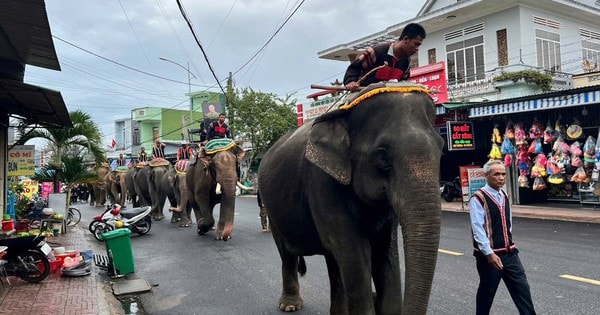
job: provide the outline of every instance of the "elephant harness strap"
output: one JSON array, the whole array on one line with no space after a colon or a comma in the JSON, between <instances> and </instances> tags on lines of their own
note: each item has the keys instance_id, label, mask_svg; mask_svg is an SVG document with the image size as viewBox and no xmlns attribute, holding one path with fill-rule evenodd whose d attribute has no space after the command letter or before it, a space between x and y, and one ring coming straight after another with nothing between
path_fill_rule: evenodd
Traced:
<instances>
[{"instance_id":1,"label":"elephant harness strap","mask_svg":"<svg viewBox=\"0 0 600 315\"><path fill-rule=\"evenodd\" d=\"M356 106L366 99L378 94L383 93L395 92L396 93L413 93L413 92L429 94L429 90L425 86L417 84L403 82L393 83L387 82L389 83L384 83L370 84L367 88L362 90L358 96L352 100L349 104L340 106L339 109L348 110Z\"/></svg>"},{"instance_id":2,"label":"elephant harness strap","mask_svg":"<svg viewBox=\"0 0 600 315\"><path fill-rule=\"evenodd\" d=\"M186 174L187 168L189 164L190 161L188 160L178 160L175 165L175 169L176 173L181 174Z\"/></svg>"}]
</instances>

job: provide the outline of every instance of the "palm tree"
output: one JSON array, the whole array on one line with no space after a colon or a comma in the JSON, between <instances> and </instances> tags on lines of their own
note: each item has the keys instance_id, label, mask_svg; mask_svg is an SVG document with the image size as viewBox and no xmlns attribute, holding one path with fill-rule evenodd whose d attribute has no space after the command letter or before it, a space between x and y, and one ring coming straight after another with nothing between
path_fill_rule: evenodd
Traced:
<instances>
[{"instance_id":1,"label":"palm tree","mask_svg":"<svg viewBox=\"0 0 600 315\"><path fill-rule=\"evenodd\" d=\"M21 136L17 144L24 144L28 141L35 138L42 138L48 140L50 149L54 152L53 160L54 164L58 164L62 156L66 153L73 153L77 154L84 153L88 153L92 155L97 165L106 160L105 153L101 146L101 133L99 127L92 120L90 115L79 110L70 112L70 117L73 124L73 128L57 128L53 127L39 128L34 128L30 126L25 126L20 128Z\"/></svg>"},{"instance_id":2,"label":"palm tree","mask_svg":"<svg viewBox=\"0 0 600 315\"><path fill-rule=\"evenodd\" d=\"M59 165L55 164L54 165L48 164L32 178L38 182L59 181L66 185L67 199L67 204L71 198L71 189L76 184L96 184L102 180L98 176L96 173L88 169L85 165L82 157L77 155L63 155L61 158L61 162Z\"/></svg>"},{"instance_id":3,"label":"palm tree","mask_svg":"<svg viewBox=\"0 0 600 315\"><path fill-rule=\"evenodd\" d=\"M92 120L90 115L78 110L70 113L70 117L73 124L73 128L62 128L50 127L42 128L27 126L20 127L21 138L17 142L17 144L24 144L31 139L40 138L47 140L49 148L53 153L52 158L47 168L58 170L54 174L54 192L58 191L58 182L56 178L60 177L58 173L61 169L61 160L64 154L83 156L90 154L97 166L106 161L105 153L101 146L101 133L99 128Z\"/></svg>"}]
</instances>

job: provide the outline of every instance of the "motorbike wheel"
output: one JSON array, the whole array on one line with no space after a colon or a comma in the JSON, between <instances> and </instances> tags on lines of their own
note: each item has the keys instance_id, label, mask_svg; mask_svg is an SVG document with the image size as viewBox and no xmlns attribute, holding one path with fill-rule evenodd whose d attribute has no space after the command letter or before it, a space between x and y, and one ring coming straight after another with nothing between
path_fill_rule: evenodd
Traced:
<instances>
[{"instance_id":1,"label":"motorbike wheel","mask_svg":"<svg viewBox=\"0 0 600 315\"><path fill-rule=\"evenodd\" d=\"M94 231L94 230L98 224L102 222L101 220L94 220L89 224L88 228L91 234L92 233L93 235Z\"/></svg>"},{"instance_id":2,"label":"motorbike wheel","mask_svg":"<svg viewBox=\"0 0 600 315\"><path fill-rule=\"evenodd\" d=\"M93 234L96 239L100 241L100 235L107 232L112 231L114 228L111 226L103 222L99 222L93 232Z\"/></svg>"},{"instance_id":3,"label":"motorbike wheel","mask_svg":"<svg viewBox=\"0 0 600 315\"><path fill-rule=\"evenodd\" d=\"M17 256L16 260L20 259L24 262L17 261L11 262L14 266L14 275L23 280L31 283L35 283L39 282L43 280L49 275L50 271L50 264L47 257L42 252L35 250L27 250Z\"/></svg>"},{"instance_id":4,"label":"motorbike wheel","mask_svg":"<svg viewBox=\"0 0 600 315\"><path fill-rule=\"evenodd\" d=\"M454 198L450 192L444 191L442 194L442 198L447 202L451 202L455 199Z\"/></svg>"},{"instance_id":5,"label":"motorbike wheel","mask_svg":"<svg viewBox=\"0 0 600 315\"><path fill-rule=\"evenodd\" d=\"M145 219L135 224L135 232L140 235L144 235L148 233L151 229L152 223L150 219Z\"/></svg>"}]
</instances>

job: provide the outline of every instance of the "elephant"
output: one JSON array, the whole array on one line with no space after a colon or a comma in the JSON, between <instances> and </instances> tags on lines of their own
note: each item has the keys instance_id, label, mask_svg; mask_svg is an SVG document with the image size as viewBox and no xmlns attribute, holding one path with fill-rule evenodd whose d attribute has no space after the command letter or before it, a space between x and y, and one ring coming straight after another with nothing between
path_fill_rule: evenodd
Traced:
<instances>
[{"instance_id":1,"label":"elephant","mask_svg":"<svg viewBox=\"0 0 600 315\"><path fill-rule=\"evenodd\" d=\"M98 166L93 166L92 171L98 175L100 182L88 187L90 192L90 201L89 206L103 207L106 202L106 191L105 187L104 180L109 171L109 166L107 162L103 162Z\"/></svg>"},{"instance_id":2,"label":"elephant","mask_svg":"<svg viewBox=\"0 0 600 315\"><path fill-rule=\"evenodd\" d=\"M121 205L121 208L126 208L127 189L126 180L126 172L119 170L113 170L108 173L104 178L105 188L108 193L108 196L113 204L117 204Z\"/></svg>"},{"instance_id":3,"label":"elephant","mask_svg":"<svg viewBox=\"0 0 600 315\"><path fill-rule=\"evenodd\" d=\"M139 188L140 194L146 201L150 201L152 209L152 219L159 221L160 220L164 219L163 209L166 199L164 188L162 186L163 175L171 168L170 162L166 160L162 159L161 162L156 163L152 162L140 170L136 176L134 181Z\"/></svg>"},{"instance_id":4,"label":"elephant","mask_svg":"<svg viewBox=\"0 0 600 315\"><path fill-rule=\"evenodd\" d=\"M141 168L138 168L137 166L129 169L125 175L125 180L127 191L131 199L132 203L132 207L136 208L141 206L145 206L148 204L141 204L141 196L138 194L134 180L135 177Z\"/></svg>"},{"instance_id":5,"label":"elephant","mask_svg":"<svg viewBox=\"0 0 600 315\"><path fill-rule=\"evenodd\" d=\"M233 227L235 204L236 194L235 196L236 187L247 190L252 190L240 184L237 179L237 163L243 158L244 152L239 146L233 144L229 149L220 151L213 154L208 154L206 150L206 146L201 149L197 156L190 161L186 174L186 181L190 197L191 205L195 212L197 221L197 231L199 235L204 235L214 226L215 222L213 215L213 209L215 205L220 203L220 209L219 222L216 229L215 239L227 241L231 238ZM217 186L220 185L220 193L217 193ZM196 208L200 211L199 216Z\"/></svg>"},{"instance_id":6,"label":"elephant","mask_svg":"<svg viewBox=\"0 0 600 315\"><path fill-rule=\"evenodd\" d=\"M172 215L171 223L179 222L179 227L190 227L192 222L191 217L192 207L189 199L190 195L188 190L186 178L187 171L187 167L189 164L189 160L179 160L172 169L167 172L163 178L163 183L167 197L171 205ZM197 220L201 217L199 208L195 208L194 212Z\"/></svg>"},{"instance_id":7,"label":"elephant","mask_svg":"<svg viewBox=\"0 0 600 315\"><path fill-rule=\"evenodd\" d=\"M283 290L278 304L281 311L295 311L304 307L297 276L306 274L305 256L324 255L329 275L331 297L330 314L426 314L437 257L440 233L441 209L438 184L440 159L443 140L434 128L435 110L432 100L423 86L404 83L373 84L350 103L322 115L283 136L265 154L259 167L258 186L270 220L272 234L282 261ZM402 228L406 279L404 296L402 290L398 247L398 223Z\"/></svg>"}]
</instances>

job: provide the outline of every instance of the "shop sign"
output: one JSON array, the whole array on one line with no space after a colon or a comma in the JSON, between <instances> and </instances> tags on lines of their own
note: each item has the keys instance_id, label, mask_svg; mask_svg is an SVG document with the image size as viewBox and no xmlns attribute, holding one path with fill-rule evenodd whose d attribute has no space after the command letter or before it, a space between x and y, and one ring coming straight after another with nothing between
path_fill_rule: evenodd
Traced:
<instances>
[{"instance_id":1,"label":"shop sign","mask_svg":"<svg viewBox=\"0 0 600 315\"><path fill-rule=\"evenodd\" d=\"M485 169L478 167L474 168L470 168L467 170L468 178L468 192L467 196L463 195L464 199L466 196L466 201L478 190L486 185L486 180L484 170Z\"/></svg>"},{"instance_id":2,"label":"shop sign","mask_svg":"<svg viewBox=\"0 0 600 315\"><path fill-rule=\"evenodd\" d=\"M459 150L475 150L474 137L473 122L459 122L453 121L451 122L447 122L448 142L448 151Z\"/></svg>"},{"instance_id":3,"label":"shop sign","mask_svg":"<svg viewBox=\"0 0 600 315\"><path fill-rule=\"evenodd\" d=\"M438 62L436 63L410 69L410 77L408 81L415 83L421 84L427 87L435 104L442 104L448 101L447 90L447 86L445 66L445 62Z\"/></svg>"},{"instance_id":4,"label":"shop sign","mask_svg":"<svg viewBox=\"0 0 600 315\"><path fill-rule=\"evenodd\" d=\"M20 181L21 186L22 184L23 190L22 195L24 196L28 199L32 199L34 195L37 195L39 187L37 181L29 179L24 179Z\"/></svg>"},{"instance_id":5,"label":"shop sign","mask_svg":"<svg viewBox=\"0 0 600 315\"><path fill-rule=\"evenodd\" d=\"M35 176L35 145L15 145L9 150L8 157L8 176Z\"/></svg>"},{"instance_id":6,"label":"shop sign","mask_svg":"<svg viewBox=\"0 0 600 315\"><path fill-rule=\"evenodd\" d=\"M461 188L461 193L463 197L463 202L467 202L468 201L470 197L469 184L469 175L468 170L471 169L477 168L481 168L481 166L475 165L470 165L466 166L459 166L459 172Z\"/></svg>"}]
</instances>

